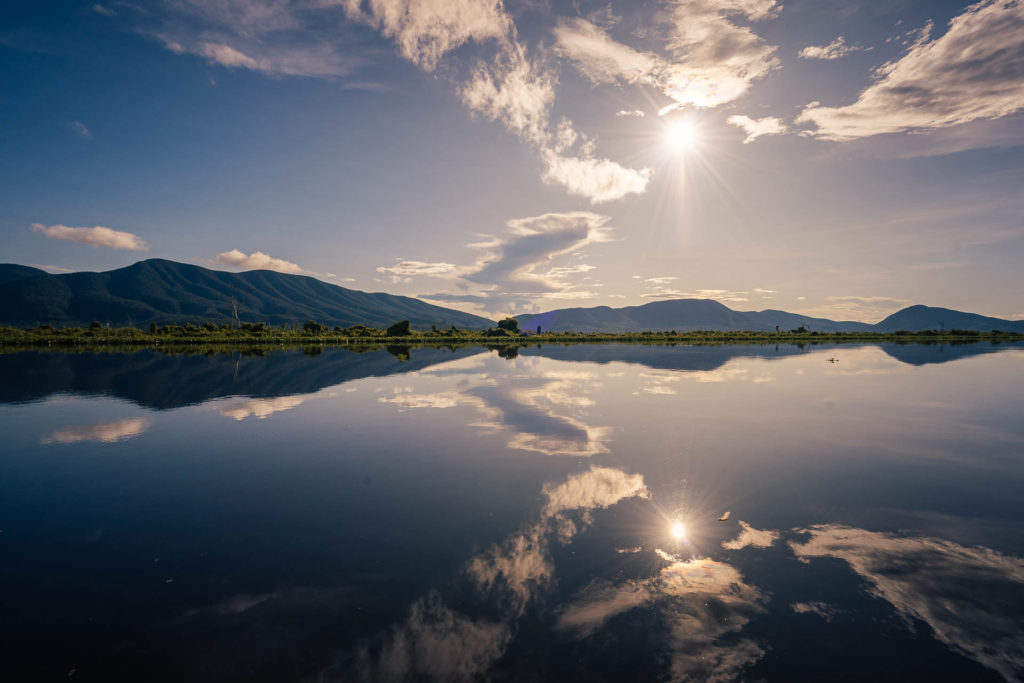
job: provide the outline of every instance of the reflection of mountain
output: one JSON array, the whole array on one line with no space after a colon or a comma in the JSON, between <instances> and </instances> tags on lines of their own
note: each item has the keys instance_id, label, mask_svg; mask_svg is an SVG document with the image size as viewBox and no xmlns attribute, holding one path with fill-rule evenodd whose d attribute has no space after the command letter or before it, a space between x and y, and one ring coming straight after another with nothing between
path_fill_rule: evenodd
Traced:
<instances>
[{"instance_id":1,"label":"reflection of mountain","mask_svg":"<svg viewBox=\"0 0 1024 683\"><path fill-rule=\"evenodd\" d=\"M350 380L415 371L450 360L486 353L482 346L454 350L413 347L410 352L376 351L360 353L345 348L327 347L313 356L294 350L268 352L265 356L230 354L169 354L148 350L131 353L55 353L26 352L0 355L0 402L34 401L56 393L70 393L117 396L150 408L167 409L233 395L270 397L309 393ZM811 350L854 348L840 345L800 346L792 344L768 345L694 345L581 344L564 346L548 345L521 348L518 355L543 357L557 360L602 363L619 362L639 364L653 369L704 371L716 370L734 358L780 358L807 353ZM898 361L915 365L945 362L1024 346L1020 344L979 342L967 344L882 344L878 346ZM500 396L494 392L480 397L497 408L507 408Z\"/></svg>"},{"instance_id":2,"label":"reflection of mountain","mask_svg":"<svg viewBox=\"0 0 1024 683\"><path fill-rule=\"evenodd\" d=\"M1010 348L1024 349L1024 345L1008 343L975 342L955 344L906 344L888 343L879 345L887 354L904 363L916 366L948 362L983 354L995 353Z\"/></svg>"},{"instance_id":3,"label":"reflection of mountain","mask_svg":"<svg viewBox=\"0 0 1024 683\"><path fill-rule=\"evenodd\" d=\"M84 354L26 352L0 355L0 403L36 400L58 393L115 396L153 409L169 409L233 395L271 397L313 393L326 387L361 378L388 375L419 370L435 364L484 352L481 347L455 350L423 348L412 351L410 360L402 361L384 350L359 353L346 349L328 347L314 357L297 350L275 351L263 356L180 354L166 354L148 350L135 353Z\"/></svg>"},{"instance_id":4,"label":"reflection of mountain","mask_svg":"<svg viewBox=\"0 0 1024 683\"><path fill-rule=\"evenodd\" d=\"M1024 349L1024 345L1017 343L974 342L957 344L935 344L921 343L899 344L893 343L858 345L840 344L802 345L790 344L749 344L693 346L687 345L590 344L563 346L546 344L540 346L520 349L518 354L526 356L540 356L559 360L603 363L616 362L636 363L655 369L704 371L715 370L734 358L778 358L803 354L815 350L838 350L875 345L897 360L912 365L941 363L1013 348Z\"/></svg>"},{"instance_id":5,"label":"reflection of mountain","mask_svg":"<svg viewBox=\"0 0 1024 683\"><path fill-rule=\"evenodd\" d=\"M654 369L706 371L719 368L733 358L772 358L797 355L807 353L810 347L804 348L793 344L707 345L702 346L688 345L589 344L561 346L547 345L520 349L519 354L525 356L540 356L557 360L603 363L620 362L640 364Z\"/></svg>"}]
</instances>

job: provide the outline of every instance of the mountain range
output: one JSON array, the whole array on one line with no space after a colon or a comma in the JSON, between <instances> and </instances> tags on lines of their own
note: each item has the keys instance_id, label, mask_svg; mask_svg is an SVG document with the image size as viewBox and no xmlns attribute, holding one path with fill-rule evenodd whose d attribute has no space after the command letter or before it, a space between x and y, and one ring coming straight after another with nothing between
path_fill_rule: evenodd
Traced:
<instances>
[{"instance_id":1,"label":"mountain range","mask_svg":"<svg viewBox=\"0 0 1024 683\"><path fill-rule=\"evenodd\" d=\"M150 259L108 272L81 272L55 275L34 267L0 263L0 324L26 327L41 324L60 326L86 326L95 320L117 326L179 323L230 322L235 306L242 322L266 322L272 325L303 323L311 318L329 326L365 325L382 328L408 318L414 329L443 328L485 329L494 325L492 320L406 297L382 293L369 293L329 284L312 277L265 270L232 273L161 259ZM889 332L900 330L917 331L931 329L1024 332L1024 321L1011 321L935 307L910 306L874 324L816 318L778 310L737 311L711 299L676 299L620 308L570 308L516 316L522 330L598 332L632 332L655 330L773 331L777 328L786 331L803 326L812 331Z\"/></svg>"},{"instance_id":2,"label":"mountain range","mask_svg":"<svg viewBox=\"0 0 1024 683\"><path fill-rule=\"evenodd\" d=\"M233 273L160 259L148 259L123 268L105 272L82 272L54 275L39 269L15 264L0 264L0 324L25 327L43 323L58 326L87 326L94 320L116 326L180 323L230 322L234 305L242 322L266 322L273 325L305 322L312 319L332 327L359 324L383 328L407 318L415 329L429 329L431 325L483 330L494 325L491 320L407 297L381 293L369 293L329 284L312 277L261 270Z\"/></svg>"},{"instance_id":3,"label":"mountain range","mask_svg":"<svg viewBox=\"0 0 1024 683\"><path fill-rule=\"evenodd\" d=\"M601 307L560 309L538 314L525 314L516 316L521 329L532 330L538 327L547 331L610 332L634 332L648 330L692 331L697 330L734 331L775 331L777 326L782 332L804 327L811 331L874 332L917 331L933 329L985 331L1024 332L1024 321L1012 321L942 308L919 305L907 307L874 324L854 321L836 321L775 310L753 311L736 311L716 301L703 299L676 299L620 308Z\"/></svg>"}]
</instances>

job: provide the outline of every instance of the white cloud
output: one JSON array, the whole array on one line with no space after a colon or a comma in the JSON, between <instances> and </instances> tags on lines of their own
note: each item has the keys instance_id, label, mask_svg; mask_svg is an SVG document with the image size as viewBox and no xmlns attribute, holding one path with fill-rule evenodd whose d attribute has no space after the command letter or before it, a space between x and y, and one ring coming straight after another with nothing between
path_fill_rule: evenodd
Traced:
<instances>
[{"instance_id":1,"label":"white cloud","mask_svg":"<svg viewBox=\"0 0 1024 683\"><path fill-rule=\"evenodd\" d=\"M517 43L513 43L495 57L492 63L480 62L469 81L460 88L460 95L463 101L470 109L491 119L502 122L508 129L527 141L540 146L550 144L550 134L548 127L549 111L555 96L554 88L555 78L554 74L527 56L525 47Z\"/></svg>"},{"instance_id":2,"label":"white cloud","mask_svg":"<svg viewBox=\"0 0 1024 683\"><path fill-rule=\"evenodd\" d=\"M1020 0L982 0L952 19L947 32L937 39L927 40L927 33L911 46L904 56L882 66L876 73L876 81L861 93L856 102L846 106L826 107L814 102L806 106L795 121L816 126L809 134L822 139L843 141L883 134L943 128L981 119L996 119L1024 109L1024 42L1024 3Z\"/></svg>"},{"instance_id":3,"label":"white cloud","mask_svg":"<svg viewBox=\"0 0 1024 683\"><path fill-rule=\"evenodd\" d=\"M90 9L94 12L108 17L116 15L116 12L110 8L97 3L92 5Z\"/></svg>"},{"instance_id":4,"label":"white cloud","mask_svg":"<svg viewBox=\"0 0 1024 683\"><path fill-rule=\"evenodd\" d=\"M460 90L461 99L473 111L500 122L508 129L536 147L545 163L543 182L564 186L569 193L585 197L594 203L601 203L644 192L653 170L647 168L638 170L624 167L612 160L594 157L592 141L579 135L568 120L563 119L553 134L550 125L550 111L555 95L555 77L552 72L526 55L525 47L517 43L512 43L495 57L492 63L479 62L472 77ZM566 154L571 147L583 141L575 155Z\"/></svg>"},{"instance_id":5,"label":"white cloud","mask_svg":"<svg viewBox=\"0 0 1024 683\"><path fill-rule=\"evenodd\" d=\"M555 26L554 33L559 53L570 60L580 72L596 83L611 83L622 81L629 83L651 83L662 67L661 61L656 55L640 52L611 38L604 29L582 18L564 19Z\"/></svg>"},{"instance_id":6,"label":"white cloud","mask_svg":"<svg viewBox=\"0 0 1024 683\"><path fill-rule=\"evenodd\" d=\"M779 537L779 532L774 530L760 530L753 528L749 523L742 521L738 521L742 531L737 538L730 541L726 541L722 542L722 547L731 550L735 550L750 546L760 548L766 548L771 546Z\"/></svg>"},{"instance_id":7,"label":"white cloud","mask_svg":"<svg viewBox=\"0 0 1024 683\"><path fill-rule=\"evenodd\" d=\"M847 44L844 37L841 35L827 45L823 46L807 46L800 50L798 57L806 59L833 60L842 57L852 52L862 50L860 46L852 46Z\"/></svg>"},{"instance_id":8,"label":"white cloud","mask_svg":"<svg viewBox=\"0 0 1024 683\"><path fill-rule=\"evenodd\" d=\"M227 67L241 67L256 70L260 69L258 62L254 59L243 53L227 45L206 42L199 44L198 49L199 54L214 62Z\"/></svg>"},{"instance_id":9,"label":"white cloud","mask_svg":"<svg viewBox=\"0 0 1024 683\"><path fill-rule=\"evenodd\" d=\"M314 275L311 271L307 271L295 263L283 259L275 258L260 251L255 251L248 255L237 249L232 250L218 254L214 261L217 264L248 270L271 270L284 273Z\"/></svg>"},{"instance_id":10,"label":"white cloud","mask_svg":"<svg viewBox=\"0 0 1024 683\"><path fill-rule=\"evenodd\" d=\"M645 278L644 282L651 285L665 285L670 283L678 279L677 277L673 276L663 276L659 277L655 277Z\"/></svg>"},{"instance_id":11,"label":"white cloud","mask_svg":"<svg viewBox=\"0 0 1024 683\"><path fill-rule=\"evenodd\" d=\"M469 41L480 42L490 39L501 39L507 36L513 28L511 19L505 11L501 0L343 0L346 12L352 18L362 20L377 29L386 37L394 39L402 55L425 70L433 71L444 54Z\"/></svg>"},{"instance_id":12,"label":"white cloud","mask_svg":"<svg viewBox=\"0 0 1024 683\"><path fill-rule=\"evenodd\" d=\"M653 169L647 168L638 170L624 167L614 161L586 156L564 156L550 150L546 150L541 152L546 164L546 169L542 177L545 182L563 185L569 193L589 198L595 204L619 199L630 194L643 194L653 173Z\"/></svg>"},{"instance_id":13,"label":"white cloud","mask_svg":"<svg viewBox=\"0 0 1024 683\"><path fill-rule=\"evenodd\" d=\"M72 121L69 125L72 130L83 138L89 140L93 140L93 134L86 125L79 121Z\"/></svg>"},{"instance_id":14,"label":"white cloud","mask_svg":"<svg viewBox=\"0 0 1024 683\"><path fill-rule=\"evenodd\" d=\"M640 110L621 110L615 113L617 117L626 117L643 118L645 115L644 111Z\"/></svg>"},{"instance_id":15,"label":"white cloud","mask_svg":"<svg viewBox=\"0 0 1024 683\"><path fill-rule=\"evenodd\" d=\"M668 58L636 50L611 38L604 29L583 19L562 21L555 30L558 52L573 63L579 71L596 83L620 82L646 84L657 88L674 101L661 109L659 116L683 106L714 107L733 101L745 93L753 81L762 78L779 65L774 46L767 45L750 28L733 23L730 17L738 15L752 22L774 18L782 7L774 0L673 0L667 10Z\"/></svg>"},{"instance_id":16,"label":"white cloud","mask_svg":"<svg viewBox=\"0 0 1024 683\"><path fill-rule=\"evenodd\" d=\"M469 246L481 252L475 263L466 265L436 264L401 268L401 273L425 274L429 271L447 271L442 275L451 279L458 290L420 295L423 298L445 302L458 302L474 304L489 312L502 312L528 305L533 298L592 298L593 292L581 290L569 279L594 269L586 264L559 266L553 263L558 257L577 253L586 245L609 240L608 217L585 211L546 214L508 221L509 234L504 237L493 237ZM391 272L390 267L381 267L382 272Z\"/></svg>"},{"instance_id":17,"label":"white cloud","mask_svg":"<svg viewBox=\"0 0 1024 683\"><path fill-rule=\"evenodd\" d=\"M144 251L149 248L145 241L134 234L101 226L87 227L70 227L58 224L51 226L46 226L40 223L32 223L33 231L38 232L51 239L69 241L117 249L122 249L134 251Z\"/></svg>"},{"instance_id":18,"label":"white cloud","mask_svg":"<svg viewBox=\"0 0 1024 683\"><path fill-rule=\"evenodd\" d=\"M753 81L762 78L780 64L774 54L776 47L768 45L748 27L734 24L728 17L738 15L753 22L774 18L782 8L775 0L676 0L671 7L673 25L670 35L669 48L674 60L661 76L665 93L679 104L691 104L698 107L712 107L731 102L746 93Z\"/></svg>"},{"instance_id":19,"label":"white cloud","mask_svg":"<svg viewBox=\"0 0 1024 683\"><path fill-rule=\"evenodd\" d=\"M747 135L742 143L747 144L762 136L769 135L778 135L785 134L788 129L781 119L774 117L766 117L759 119L753 119L745 115L733 115L727 118L727 123L737 126L743 129Z\"/></svg>"},{"instance_id":20,"label":"white cloud","mask_svg":"<svg viewBox=\"0 0 1024 683\"><path fill-rule=\"evenodd\" d=\"M457 274L458 267L453 264L441 262L432 263L428 262L403 260L393 266L383 266L376 268L377 272L407 277L416 276L442 277Z\"/></svg>"},{"instance_id":21,"label":"white cloud","mask_svg":"<svg viewBox=\"0 0 1024 683\"><path fill-rule=\"evenodd\" d=\"M145 432L152 424L152 420L148 418L131 418L118 421L70 427L55 431L42 439L41 443L45 445L59 443L76 443L84 441L98 441L102 443L110 443L138 436Z\"/></svg>"}]
</instances>

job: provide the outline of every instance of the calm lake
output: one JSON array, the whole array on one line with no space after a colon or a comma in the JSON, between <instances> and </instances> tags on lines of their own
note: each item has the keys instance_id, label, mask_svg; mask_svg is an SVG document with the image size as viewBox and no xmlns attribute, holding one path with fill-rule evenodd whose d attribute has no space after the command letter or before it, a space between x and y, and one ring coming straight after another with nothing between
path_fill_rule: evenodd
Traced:
<instances>
[{"instance_id":1,"label":"calm lake","mask_svg":"<svg viewBox=\"0 0 1024 683\"><path fill-rule=\"evenodd\" d=\"M261 681L494 680L1019 681L1024 673L1024 345L722 346L550 345L509 350L402 348L361 352L334 348L209 355L20 352L0 354L0 676L5 680Z\"/></svg>"}]
</instances>

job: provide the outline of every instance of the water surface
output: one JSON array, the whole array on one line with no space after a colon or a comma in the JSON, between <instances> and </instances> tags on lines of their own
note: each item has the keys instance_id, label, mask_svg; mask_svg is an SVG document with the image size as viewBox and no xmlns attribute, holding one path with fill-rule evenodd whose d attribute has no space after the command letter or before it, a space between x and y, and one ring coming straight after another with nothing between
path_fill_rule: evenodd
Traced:
<instances>
[{"instance_id":1,"label":"water surface","mask_svg":"<svg viewBox=\"0 0 1024 683\"><path fill-rule=\"evenodd\" d=\"M1024 347L1017 345L653 346L601 344L494 350L403 348L363 352L334 348L219 355L0 353L0 659L6 680L133 680L170 681L409 680L1023 680L1024 664Z\"/></svg>"}]
</instances>

